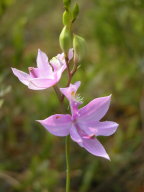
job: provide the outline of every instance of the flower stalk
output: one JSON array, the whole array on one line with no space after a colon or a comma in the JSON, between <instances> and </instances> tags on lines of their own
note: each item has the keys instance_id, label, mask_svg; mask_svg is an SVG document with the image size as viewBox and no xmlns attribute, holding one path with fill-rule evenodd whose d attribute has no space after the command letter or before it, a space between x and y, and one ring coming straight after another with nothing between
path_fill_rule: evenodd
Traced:
<instances>
[{"instance_id":1,"label":"flower stalk","mask_svg":"<svg viewBox=\"0 0 144 192\"><path fill-rule=\"evenodd\" d=\"M67 136L66 139L65 147L66 153L66 192L70 192L70 136Z\"/></svg>"},{"instance_id":2,"label":"flower stalk","mask_svg":"<svg viewBox=\"0 0 144 192\"><path fill-rule=\"evenodd\" d=\"M70 135L66 136L65 142L65 146L66 160L66 192L70 192L70 136L68 136ZM65 54L65 60L67 68L68 76L68 80L67 85L68 87L70 83L72 78L70 69L69 65L68 58L67 54ZM62 95L62 102L63 104L64 96L64 95Z\"/></svg>"},{"instance_id":3,"label":"flower stalk","mask_svg":"<svg viewBox=\"0 0 144 192\"><path fill-rule=\"evenodd\" d=\"M71 3L71 0L63 0L64 5L65 9L62 19L64 27L60 35L60 36L59 40L61 49L64 51L64 56L65 62L67 67L68 79L66 86L67 88L70 84L73 76L77 70L77 61L75 57L74 56L73 62L74 60L72 71L70 68L68 56L68 49L70 48L69 46L71 45L72 37L73 36L71 31L72 27L71 27L73 22L75 21L78 15L79 11L79 9L78 4L75 4L75 5L72 11L71 11L70 7ZM66 154L66 192L70 192L70 136L66 136L65 146ZM63 100L64 102L65 95L63 94L61 98L61 105L63 105ZM73 18L70 17L72 16Z\"/></svg>"}]
</instances>

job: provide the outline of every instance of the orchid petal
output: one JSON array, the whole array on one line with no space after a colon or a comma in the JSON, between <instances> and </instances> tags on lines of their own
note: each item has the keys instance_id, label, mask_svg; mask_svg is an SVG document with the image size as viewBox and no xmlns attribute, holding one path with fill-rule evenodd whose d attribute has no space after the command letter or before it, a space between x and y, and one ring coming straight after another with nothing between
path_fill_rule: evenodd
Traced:
<instances>
[{"instance_id":1,"label":"orchid petal","mask_svg":"<svg viewBox=\"0 0 144 192\"><path fill-rule=\"evenodd\" d=\"M92 139L83 139L83 147L90 153L96 156L99 156L107 159L110 160L110 159L106 151L100 142L96 139L94 138L90 138Z\"/></svg>"},{"instance_id":2,"label":"orchid petal","mask_svg":"<svg viewBox=\"0 0 144 192\"><path fill-rule=\"evenodd\" d=\"M52 66L54 70L54 72L55 72L60 69L63 65L63 63L55 57L53 57L50 61L50 63ZM66 69L66 64L65 67Z\"/></svg>"},{"instance_id":3,"label":"orchid petal","mask_svg":"<svg viewBox=\"0 0 144 192\"><path fill-rule=\"evenodd\" d=\"M41 78L34 78L29 80L29 84L28 85L29 89L36 90L41 90L51 87L57 83L57 80L55 79Z\"/></svg>"},{"instance_id":4,"label":"orchid petal","mask_svg":"<svg viewBox=\"0 0 144 192\"><path fill-rule=\"evenodd\" d=\"M54 79L58 82L60 79L63 72L65 68L63 65L57 72L54 72Z\"/></svg>"},{"instance_id":5,"label":"orchid petal","mask_svg":"<svg viewBox=\"0 0 144 192\"><path fill-rule=\"evenodd\" d=\"M77 117L78 113L78 106L83 103L81 101L79 98L80 97L77 97L76 93L78 88L79 88L81 82L79 81L74 84L70 84L70 86L65 88L60 88L60 90L66 97L69 101L70 102L70 106L72 115L72 118L75 119Z\"/></svg>"},{"instance_id":6,"label":"orchid petal","mask_svg":"<svg viewBox=\"0 0 144 192\"><path fill-rule=\"evenodd\" d=\"M30 75L26 73L15 68L11 68L14 74L23 84L28 85L29 84L28 80L30 77Z\"/></svg>"},{"instance_id":7,"label":"orchid petal","mask_svg":"<svg viewBox=\"0 0 144 192\"><path fill-rule=\"evenodd\" d=\"M65 70L67 66L66 65L64 54L65 53L60 53L62 54L58 54L55 58L54 56L50 61L50 63L54 69L54 71L56 71L60 69L62 67L64 72L64 70ZM73 49L71 49L73 48L69 49L68 57L69 61L73 58Z\"/></svg>"},{"instance_id":8,"label":"orchid petal","mask_svg":"<svg viewBox=\"0 0 144 192\"><path fill-rule=\"evenodd\" d=\"M73 125L70 130L70 135L72 140L79 143L80 142L82 142L82 139L77 130L75 126Z\"/></svg>"},{"instance_id":9,"label":"orchid petal","mask_svg":"<svg viewBox=\"0 0 144 192\"><path fill-rule=\"evenodd\" d=\"M51 134L58 136L67 136L69 134L71 126L72 126L71 117L70 115L56 114L57 115L53 115L43 120L37 120L40 124L44 126Z\"/></svg>"},{"instance_id":10,"label":"orchid petal","mask_svg":"<svg viewBox=\"0 0 144 192\"><path fill-rule=\"evenodd\" d=\"M52 73L52 68L49 63L48 60L48 58L46 54L39 49L38 48L37 62L37 66L40 70L42 75L47 76L48 76L48 74Z\"/></svg>"},{"instance_id":11,"label":"orchid petal","mask_svg":"<svg viewBox=\"0 0 144 192\"><path fill-rule=\"evenodd\" d=\"M78 121L89 121L93 120L98 121L105 115L109 108L111 96L105 96L107 97L103 97L97 98L88 103L88 104L79 110L79 116Z\"/></svg>"},{"instance_id":12,"label":"orchid petal","mask_svg":"<svg viewBox=\"0 0 144 192\"><path fill-rule=\"evenodd\" d=\"M65 62L65 60L64 53L60 53L62 54L59 54L55 57L58 59L64 62ZM70 48L68 53L68 57L69 61L73 58L73 48Z\"/></svg>"},{"instance_id":13,"label":"orchid petal","mask_svg":"<svg viewBox=\"0 0 144 192\"><path fill-rule=\"evenodd\" d=\"M115 133L117 129L118 125L117 123L110 121L105 121L103 122L91 122L87 123L90 130L94 133L95 133L96 136L109 136Z\"/></svg>"},{"instance_id":14,"label":"orchid petal","mask_svg":"<svg viewBox=\"0 0 144 192\"><path fill-rule=\"evenodd\" d=\"M73 84L70 84L70 86L65 88L60 88L60 90L66 97L69 101L74 97L81 83L80 81L77 82Z\"/></svg>"},{"instance_id":15,"label":"orchid petal","mask_svg":"<svg viewBox=\"0 0 144 192\"><path fill-rule=\"evenodd\" d=\"M39 49L38 48L37 62L37 64L38 68L43 69L45 67L46 69L48 62L48 58L46 54Z\"/></svg>"},{"instance_id":16,"label":"orchid petal","mask_svg":"<svg viewBox=\"0 0 144 192\"><path fill-rule=\"evenodd\" d=\"M94 133L96 132L94 132L95 130L94 131L92 127L92 130L89 124L90 123L84 122L80 121L82 122L77 122L78 126L81 130L81 131L86 134L83 135L87 135L85 137L89 138L95 135Z\"/></svg>"}]
</instances>

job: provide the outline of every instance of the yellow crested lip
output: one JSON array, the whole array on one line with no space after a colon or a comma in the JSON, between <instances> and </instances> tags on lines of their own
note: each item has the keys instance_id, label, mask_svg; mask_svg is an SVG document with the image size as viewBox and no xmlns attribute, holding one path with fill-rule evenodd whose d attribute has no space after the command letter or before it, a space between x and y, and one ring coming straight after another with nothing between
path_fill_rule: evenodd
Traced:
<instances>
[{"instance_id":1,"label":"yellow crested lip","mask_svg":"<svg viewBox=\"0 0 144 192\"><path fill-rule=\"evenodd\" d=\"M73 91L71 92L71 96L75 97L76 93L77 92Z\"/></svg>"}]
</instances>

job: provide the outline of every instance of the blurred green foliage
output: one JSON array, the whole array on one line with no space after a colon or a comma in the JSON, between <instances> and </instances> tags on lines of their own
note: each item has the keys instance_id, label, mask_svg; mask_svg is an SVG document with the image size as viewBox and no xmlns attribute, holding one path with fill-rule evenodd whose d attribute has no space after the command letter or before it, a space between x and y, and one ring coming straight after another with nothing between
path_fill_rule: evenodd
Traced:
<instances>
[{"instance_id":1,"label":"blurred green foliage","mask_svg":"<svg viewBox=\"0 0 144 192\"><path fill-rule=\"evenodd\" d=\"M62 1L52 0L41 1L37 0L33 1L25 0L1 0L0 3L0 107L0 192L6 192L21 191L28 192L32 191L37 192L63 192L65 184L65 170L64 139L55 137L51 135L35 122L36 119L43 119L52 114L59 112L58 103L52 89L41 91L33 91L29 90L16 79L12 73L10 67L15 67L26 71L28 66L32 66L36 65L36 59L37 49L39 48L48 53L50 59L61 51L58 42L59 34L62 28L62 22L60 18L62 16L63 8ZM117 133L113 136L108 138L99 138L105 145L107 150L111 157L112 161L110 162L92 156L74 143L71 143L72 181L72 191L78 191L82 192L95 191L96 187L119 170L119 167L125 164L133 157L133 153L140 147L143 139L144 119L144 30L144 0L93 0L89 1L85 0L79 0L80 10L80 15L77 21L74 25L74 31L79 34L85 37L87 44L87 53L83 61L81 61L79 69L73 81L80 80L83 82L79 92L84 98L85 104L95 97L99 97L104 95L113 94L111 107L106 119L117 121L120 125ZM67 76L64 72L64 76L59 85L64 88ZM115 185L114 192L119 191L119 187L114 180ZM133 189L125 189L132 192Z\"/></svg>"}]
</instances>

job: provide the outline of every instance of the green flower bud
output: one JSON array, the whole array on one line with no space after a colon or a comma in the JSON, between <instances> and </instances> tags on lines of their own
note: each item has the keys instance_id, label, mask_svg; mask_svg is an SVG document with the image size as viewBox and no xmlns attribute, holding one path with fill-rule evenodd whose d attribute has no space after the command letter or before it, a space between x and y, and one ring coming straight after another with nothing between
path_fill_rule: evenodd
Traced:
<instances>
[{"instance_id":1,"label":"green flower bud","mask_svg":"<svg viewBox=\"0 0 144 192\"><path fill-rule=\"evenodd\" d=\"M63 14L63 25L69 26L71 24L72 18L71 13L67 11L66 10Z\"/></svg>"},{"instance_id":2,"label":"green flower bud","mask_svg":"<svg viewBox=\"0 0 144 192\"><path fill-rule=\"evenodd\" d=\"M74 35L73 41L74 55L76 60L80 61L82 59L86 52L86 44L85 39L77 35Z\"/></svg>"},{"instance_id":3,"label":"green flower bud","mask_svg":"<svg viewBox=\"0 0 144 192\"><path fill-rule=\"evenodd\" d=\"M63 1L65 8L68 8L70 6L71 2L71 0L63 0Z\"/></svg>"},{"instance_id":4,"label":"green flower bud","mask_svg":"<svg viewBox=\"0 0 144 192\"><path fill-rule=\"evenodd\" d=\"M79 13L79 5L76 3L72 11L73 20L72 18L73 22L76 20L76 19Z\"/></svg>"},{"instance_id":5,"label":"green flower bud","mask_svg":"<svg viewBox=\"0 0 144 192\"><path fill-rule=\"evenodd\" d=\"M69 29L65 26L62 30L61 34L60 32L59 40L60 46L64 53L67 53L69 49L71 46L72 39L71 34Z\"/></svg>"}]
</instances>

